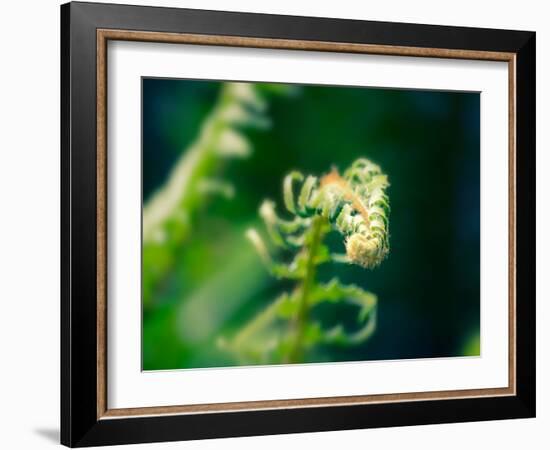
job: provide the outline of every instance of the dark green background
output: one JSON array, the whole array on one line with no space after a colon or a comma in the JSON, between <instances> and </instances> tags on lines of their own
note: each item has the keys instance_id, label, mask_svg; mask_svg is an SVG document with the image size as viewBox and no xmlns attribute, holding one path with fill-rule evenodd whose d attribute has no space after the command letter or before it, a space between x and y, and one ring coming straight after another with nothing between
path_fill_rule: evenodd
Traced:
<instances>
[{"instance_id":1,"label":"dark green background","mask_svg":"<svg viewBox=\"0 0 550 450\"><path fill-rule=\"evenodd\" d=\"M442 357L479 354L480 171L479 148L480 101L478 93L467 93L323 86L304 86L295 98L273 97L270 102L271 130L248 132L254 147L251 158L227 162L223 176L235 185L237 196L230 201L219 198L208 199L195 223L192 238L180 250L178 264L170 278L169 287L159 294L154 307L143 314L143 369L167 369L232 365L233 361L215 346L216 339L237 329L278 294L284 285L268 276L242 233L250 225L259 225L257 209L264 198L273 198L282 216L282 178L292 169L320 175L335 165L341 169L362 155L379 164L390 179L390 253L388 259L373 271L354 266L324 267L320 274L325 280L336 274L346 283L355 283L378 295L378 326L374 337L356 348L340 349L323 348L311 356L311 361L332 361ZM172 166L196 136L201 123L214 104L221 83L206 81L143 79L143 202L164 183ZM343 251L341 240L333 239L334 250Z\"/></svg>"}]
</instances>

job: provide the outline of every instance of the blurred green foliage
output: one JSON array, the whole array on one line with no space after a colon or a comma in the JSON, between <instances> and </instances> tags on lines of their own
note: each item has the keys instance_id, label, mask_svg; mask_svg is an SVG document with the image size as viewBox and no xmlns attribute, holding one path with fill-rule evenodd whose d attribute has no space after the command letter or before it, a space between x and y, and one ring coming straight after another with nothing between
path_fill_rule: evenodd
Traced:
<instances>
[{"instance_id":1,"label":"blurred green foliage","mask_svg":"<svg viewBox=\"0 0 550 450\"><path fill-rule=\"evenodd\" d=\"M201 178L199 197L189 217L185 237L161 246L160 253L170 254L170 264L163 265L163 257L145 257L147 242L144 235L143 279L144 298L142 351L144 370L228 366L239 362L216 344L220 337L231 336L268 307L282 289L269 275L244 237L246 228L258 226L258 204L270 197L282 204L281 179L293 169L322 174L332 165L343 169L356 159L365 156L381 165L392 180L389 195L392 201L391 254L384 264L370 272L355 266L320 266L318 274L321 283L337 277L344 282L378 293L378 320L376 334L359 346L344 348L320 345L304 357L304 362L441 357L476 354L476 348L466 346L468 337L479 334L479 94L470 93L322 86L302 86L296 96L266 94L267 109L261 115L270 122L270 128L236 127L249 143L251 152L245 159L216 158L215 170ZM145 212L189 152L224 93L224 83L207 81L143 79L143 199ZM350 314L349 305L316 309L313 319L328 328L340 323L347 327L356 326L356 311ZM163 279L150 290L146 285L147 271L159 271ZM342 252L342 241L328 234L327 244L331 251ZM255 85L253 89L263 89L285 89L285 85ZM233 197L222 194L229 184Z\"/></svg>"},{"instance_id":2,"label":"blurred green foliage","mask_svg":"<svg viewBox=\"0 0 550 450\"><path fill-rule=\"evenodd\" d=\"M252 146L244 132L247 129L267 129L272 125L266 115L267 103L266 98L270 92L279 92L268 84L258 85L247 83L225 83L218 94L218 98L211 112L202 122L198 131L198 136L182 154L171 170L167 180L154 194L143 207L142 236L143 241L142 298L144 309L152 308L159 291L163 290L165 280L174 268L180 247L190 236L196 213L211 195L218 195L230 200L234 195L234 188L231 182L219 176L223 164L229 159L242 159L250 156Z\"/></svg>"}]
</instances>

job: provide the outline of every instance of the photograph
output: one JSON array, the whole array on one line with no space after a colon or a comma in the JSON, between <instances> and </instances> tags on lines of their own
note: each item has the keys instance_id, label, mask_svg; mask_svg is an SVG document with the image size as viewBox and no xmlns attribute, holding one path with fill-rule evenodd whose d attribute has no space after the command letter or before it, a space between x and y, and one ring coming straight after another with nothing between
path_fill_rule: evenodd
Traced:
<instances>
[{"instance_id":1,"label":"photograph","mask_svg":"<svg viewBox=\"0 0 550 450\"><path fill-rule=\"evenodd\" d=\"M142 370L149 371L271 365L468 357L480 357L480 92L474 92L273 83L236 80L208 80L141 77L142 226L141 283L142 318Z\"/></svg>"}]
</instances>

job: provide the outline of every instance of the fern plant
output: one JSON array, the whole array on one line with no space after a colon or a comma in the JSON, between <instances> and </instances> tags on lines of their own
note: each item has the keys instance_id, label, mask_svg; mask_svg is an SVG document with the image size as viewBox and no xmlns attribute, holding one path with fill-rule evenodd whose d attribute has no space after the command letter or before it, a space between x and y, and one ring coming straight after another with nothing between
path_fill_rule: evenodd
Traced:
<instances>
[{"instance_id":1,"label":"fern plant","mask_svg":"<svg viewBox=\"0 0 550 450\"><path fill-rule=\"evenodd\" d=\"M307 352L317 346L324 345L353 346L365 341L375 332L377 296L355 285L345 285L335 278L326 283L318 281L317 268L324 263L348 263L371 269L380 264L389 253L389 199L386 192L389 182L379 166L363 158L355 161L342 175L335 169L320 178L310 175L306 177L299 172L290 172L283 181L284 204L293 218L283 219L276 214L274 201L265 200L258 210L273 246L291 254L290 261L284 262L275 259L257 230L249 228L247 235L271 274L278 279L292 280L295 284L293 289L281 295L228 340L220 340L219 345L232 353L243 363L291 363L303 361ZM356 306L359 325L354 331L349 331L341 324L326 329L310 316L315 307L327 303L346 303ZM324 238L332 231L339 233L344 240L345 254L331 254Z\"/></svg>"},{"instance_id":2,"label":"fern plant","mask_svg":"<svg viewBox=\"0 0 550 450\"><path fill-rule=\"evenodd\" d=\"M271 123L267 113L269 99L275 95L289 95L294 93L293 86L281 85L230 82L223 84L216 103L210 113L205 119L195 140L176 163L166 182L150 199L143 207L143 276L142 291L143 305L145 309L151 306L154 295L162 286L174 264L183 242L189 237L195 217L210 196L218 194L230 200L234 194L234 186L222 177L222 167L227 160L248 158L252 150L252 145L245 131L249 129L268 129Z\"/></svg>"}]
</instances>

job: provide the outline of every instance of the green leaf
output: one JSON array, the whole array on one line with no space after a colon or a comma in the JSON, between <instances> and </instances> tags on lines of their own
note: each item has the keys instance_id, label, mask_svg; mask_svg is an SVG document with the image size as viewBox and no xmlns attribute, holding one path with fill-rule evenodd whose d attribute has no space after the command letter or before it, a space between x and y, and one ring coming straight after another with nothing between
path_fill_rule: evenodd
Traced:
<instances>
[{"instance_id":1,"label":"green leaf","mask_svg":"<svg viewBox=\"0 0 550 450\"><path fill-rule=\"evenodd\" d=\"M296 315L299 309L299 296L296 290L291 296L285 293L276 301L278 306L276 310L278 318L285 319L290 319Z\"/></svg>"},{"instance_id":2,"label":"green leaf","mask_svg":"<svg viewBox=\"0 0 550 450\"><path fill-rule=\"evenodd\" d=\"M198 188L200 192L207 195L211 194L216 196L216 194L228 200L234 198L235 194L235 190L234 185L230 183L223 180L212 178L207 178L200 181L198 185Z\"/></svg>"},{"instance_id":3,"label":"green leaf","mask_svg":"<svg viewBox=\"0 0 550 450\"><path fill-rule=\"evenodd\" d=\"M296 206L294 200L294 196L293 185L294 181L303 181L303 176L300 172L296 171L292 171L284 178L283 185L284 201L285 205L289 212L296 214Z\"/></svg>"},{"instance_id":4,"label":"green leaf","mask_svg":"<svg viewBox=\"0 0 550 450\"><path fill-rule=\"evenodd\" d=\"M338 325L322 333L322 337L319 342L343 345L355 345L364 341L370 337L375 330L376 318L376 311L377 299L376 295L366 291L355 285L344 286L337 279L333 279L329 283L323 284L317 284L312 290L310 298L311 307L326 302L330 303L345 302L357 306L359 309L357 316L357 320L361 325L358 331L349 333L344 330L343 326Z\"/></svg>"}]
</instances>

